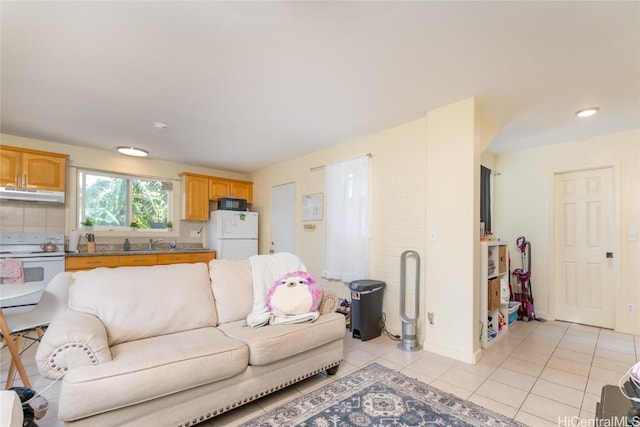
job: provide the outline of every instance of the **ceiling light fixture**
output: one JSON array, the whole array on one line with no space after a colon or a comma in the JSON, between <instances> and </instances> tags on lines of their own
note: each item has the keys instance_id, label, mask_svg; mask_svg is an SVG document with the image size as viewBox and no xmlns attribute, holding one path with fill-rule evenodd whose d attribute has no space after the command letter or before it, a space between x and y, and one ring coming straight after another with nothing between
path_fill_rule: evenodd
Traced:
<instances>
[{"instance_id":1,"label":"ceiling light fixture","mask_svg":"<svg viewBox=\"0 0 640 427\"><path fill-rule=\"evenodd\" d=\"M149 153L145 150L139 148L127 146L119 146L121 147L117 147L117 151L121 154L128 156L137 157L147 157Z\"/></svg>"},{"instance_id":2,"label":"ceiling light fixture","mask_svg":"<svg viewBox=\"0 0 640 427\"><path fill-rule=\"evenodd\" d=\"M155 129L159 130L163 130L167 128L168 127L165 123L159 122L155 121L157 122L153 122L153 125Z\"/></svg>"},{"instance_id":3,"label":"ceiling light fixture","mask_svg":"<svg viewBox=\"0 0 640 427\"><path fill-rule=\"evenodd\" d=\"M579 117L584 118L592 116L598 113L599 111L599 107L589 107L591 108L587 108L579 110L574 114Z\"/></svg>"}]
</instances>

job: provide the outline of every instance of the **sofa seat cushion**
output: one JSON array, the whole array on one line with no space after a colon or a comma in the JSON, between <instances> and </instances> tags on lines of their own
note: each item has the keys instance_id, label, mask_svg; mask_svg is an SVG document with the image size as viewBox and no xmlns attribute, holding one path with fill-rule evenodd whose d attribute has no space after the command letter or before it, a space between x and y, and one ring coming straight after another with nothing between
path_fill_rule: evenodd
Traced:
<instances>
[{"instance_id":1,"label":"sofa seat cushion","mask_svg":"<svg viewBox=\"0 0 640 427\"><path fill-rule=\"evenodd\" d=\"M321 315L314 323L306 323L286 325L269 325L257 328L248 327L244 321L232 322L218 325L220 329L229 336L245 343L249 348L249 365L265 365L282 360L300 353L343 338L345 334L345 323L343 315L336 313Z\"/></svg>"},{"instance_id":2,"label":"sofa seat cushion","mask_svg":"<svg viewBox=\"0 0 640 427\"><path fill-rule=\"evenodd\" d=\"M104 364L77 368L68 372L61 386L59 413L63 420L75 419L139 403L194 387L231 377L243 372L247 368L249 351L243 342L230 338L216 328L209 327L139 340L112 346L113 361Z\"/></svg>"},{"instance_id":3,"label":"sofa seat cushion","mask_svg":"<svg viewBox=\"0 0 640 427\"><path fill-rule=\"evenodd\" d=\"M207 265L203 263L162 265L146 267L98 268L90 271L80 271L73 274L69 292L69 307L74 310L93 315L99 318L105 326L110 346L125 342L199 328L218 325L214 299L211 290Z\"/></svg>"}]
</instances>

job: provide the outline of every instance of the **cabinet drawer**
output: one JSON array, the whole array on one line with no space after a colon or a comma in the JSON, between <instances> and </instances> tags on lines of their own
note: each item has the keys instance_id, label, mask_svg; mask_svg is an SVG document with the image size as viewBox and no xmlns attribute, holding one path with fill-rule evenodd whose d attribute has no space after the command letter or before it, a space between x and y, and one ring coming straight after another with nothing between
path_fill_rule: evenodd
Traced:
<instances>
[{"instance_id":1,"label":"cabinet drawer","mask_svg":"<svg viewBox=\"0 0 640 427\"><path fill-rule=\"evenodd\" d=\"M167 264L186 263L190 263L190 254L186 253L179 253L175 254L159 254L157 257L157 263L162 265Z\"/></svg>"},{"instance_id":2,"label":"cabinet drawer","mask_svg":"<svg viewBox=\"0 0 640 427\"><path fill-rule=\"evenodd\" d=\"M100 267L117 267L119 264L119 256L88 256L86 257L70 257L65 259L65 270L68 271L85 270Z\"/></svg>"},{"instance_id":3,"label":"cabinet drawer","mask_svg":"<svg viewBox=\"0 0 640 427\"><path fill-rule=\"evenodd\" d=\"M157 255L146 255L140 254L142 255L133 255L119 256L120 260L119 262L121 266L146 266L155 265L157 262Z\"/></svg>"},{"instance_id":4,"label":"cabinet drawer","mask_svg":"<svg viewBox=\"0 0 640 427\"><path fill-rule=\"evenodd\" d=\"M202 262L207 263L211 260L216 258L216 256L215 252L202 252L198 253L194 253L190 254L190 260L189 262L193 263Z\"/></svg>"}]
</instances>

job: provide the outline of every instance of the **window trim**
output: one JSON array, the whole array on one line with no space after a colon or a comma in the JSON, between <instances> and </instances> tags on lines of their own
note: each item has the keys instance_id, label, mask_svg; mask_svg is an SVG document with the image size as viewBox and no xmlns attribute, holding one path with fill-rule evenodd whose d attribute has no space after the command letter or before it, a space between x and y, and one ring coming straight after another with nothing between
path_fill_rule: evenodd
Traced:
<instances>
[{"instance_id":1,"label":"window trim","mask_svg":"<svg viewBox=\"0 0 640 427\"><path fill-rule=\"evenodd\" d=\"M78 229L83 235L85 231L91 231L95 236L114 237L122 236L131 237L135 237L135 235L145 236L180 237L179 222L179 212L176 211L179 206L179 199L175 197L180 188L176 186L180 181L172 178L143 175L136 175L124 172L120 172L77 166L75 170L74 178L75 182L75 203L72 229ZM131 188L133 179L150 180L170 182L173 187L169 194L168 220L173 223L173 227L170 231L165 228L136 229L129 226L99 227L94 226L90 228L80 225L84 212L84 202L81 195L84 184L80 176L84 173L127 179L128 193L127 197L129 206L131 206Z\"/></svg>"}]
</instances>

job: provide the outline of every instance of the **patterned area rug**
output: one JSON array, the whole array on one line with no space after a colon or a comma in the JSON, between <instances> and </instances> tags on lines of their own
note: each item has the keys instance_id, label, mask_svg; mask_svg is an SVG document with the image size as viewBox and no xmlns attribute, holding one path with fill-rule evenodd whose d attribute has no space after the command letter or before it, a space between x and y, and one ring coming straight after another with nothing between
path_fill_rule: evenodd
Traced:
<instances>
[{"instance_id":1,"label":"patterned area rug","mask_svg":"<svg viewBox=\"0 0 640 427\"><path fill-rule=\"evenodd\" d=\"M243 427L291 427L295 426L312 427L358 427L387 426L399 427L406 426L524 426L518 422L442 391L378 364L374 363L365 367L278 408L243 425Z\"/></svg>"}]
</instances>

